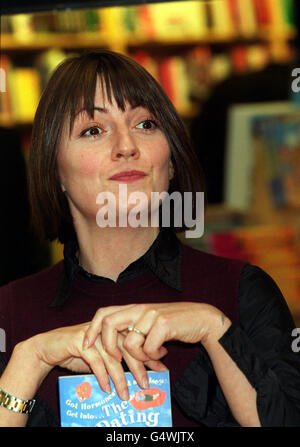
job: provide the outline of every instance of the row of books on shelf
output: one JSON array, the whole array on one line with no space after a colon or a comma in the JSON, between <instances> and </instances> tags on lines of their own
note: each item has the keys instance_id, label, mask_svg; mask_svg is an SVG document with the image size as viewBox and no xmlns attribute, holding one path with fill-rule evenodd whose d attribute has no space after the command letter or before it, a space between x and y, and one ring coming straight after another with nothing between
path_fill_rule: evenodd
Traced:
<instances>
[{"instance_id":1,"label":"row of books on shelf","mask_svg":"<svg viewBox=\"0 0 300 447\"><path fill-rule=\"evenodd\" d=\"M141 64L155 77L165 90L176 108L182 116L190 116L197 111L197 103L202 102L208 94L212 85L234 73L239 73L261 69L268 64L272 57L267 44L258 44L256 45L240 45L234 46L226 53L212 53L210 46L197 46L186 52L184 56L154 57L148 52L140 50L134 52L130 55ZM17 123L30 123L33 119L40 95L51 73L55 68L68 54L60 49L52 49L39 54L34 61L34 66L22 67L15 66L10 58L6 55L2 54L0 61L1 86L0 101L0 121L2 125L11 125Z\"/></svg>"},{"instance_id":2,"label":"row of books on shelf","mask_svg":"<svg viewBox=\"0 0 300 447\"><path fill-rule=\"evenodd\" d=\"M185 242L197 248L222 256L244 260L263 269L275 280L288 303L298 308L300 301L300 143L300 107L295 101L290 101L244 104L235 104L229 109L226 149L226 165L224 175L224 202L221 209L216 210L209 207L206 213L204 236L198 240Z\"/></svg>"},{"instance_id":3,"label":"row of books on shelf","mask_svg":"<svg viewBox=\"0 0 300 447\"><path fill-rule=\"evenodd\" d=\"M236 226L220 229L213 228L208 225L201 241L196 248L221 256L233 259L239 259L251 264L259 267L272 277L280 289L286 301L292 307L300 303L300 253L299 224L297 222L285 224L269 224L248 226L246 225Z\"/></svg>"},{"instance_id":4,"label":"row of books on shelf","mask_svg":"<svg viewBox=\"0 0 300 447\"><path fill-rule=\"evenodd\" d=\"M212 0L208 1L184 1L133 6L115 7L97 9L65 11L58 12L4 16L2 20L2 33L11 33L21 40L32 39L37 32L73 33L88 32L123 37L131 34L136 38L140 38L148 40L193 39L204 38L208 36L230 36L235 35L251 37L264 28L272 28L277 33L288 31L294 28L294 0Z\"/></svg>"}]
</instances>

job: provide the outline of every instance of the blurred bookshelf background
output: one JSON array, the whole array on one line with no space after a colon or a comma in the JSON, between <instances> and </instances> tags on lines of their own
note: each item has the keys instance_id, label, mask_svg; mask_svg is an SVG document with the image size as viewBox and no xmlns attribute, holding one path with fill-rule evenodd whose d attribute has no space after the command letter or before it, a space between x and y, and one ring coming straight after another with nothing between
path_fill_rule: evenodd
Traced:
<instances>
[{"instance_id":1,"label":"blurred bookshelf background","mask_svg":"<svg viewBox=\"0 0 300 447\"><path fill-rule=\"evenodd\" d=\"M122 6L100 7L71 9L53 10L1 15L0 125L7 136L2 138L3 148L12 143L12 135L17 135L26 166L32 123L39 98L50 73L67 56L92 48L108 48L131 56L147 68L164 88L188 127L198 156L203 166L207 181L208 204L205 217L205 233L200 239L180 239L196 248L225 256L244 259L261 267L273 277L282 291L296 319L300 322L300 107L297 78L291 74L299 63L299 7L296 0L198 0L135 4L127 2ZM31 234L32 254L23 270L25 275L55 263L62 258L62 247L57 243L41 246ZM11 172L9 181L13 183L13 166L6 166ZM21 276L21 269L15 276Z\"/></svg>"}]
</instances>

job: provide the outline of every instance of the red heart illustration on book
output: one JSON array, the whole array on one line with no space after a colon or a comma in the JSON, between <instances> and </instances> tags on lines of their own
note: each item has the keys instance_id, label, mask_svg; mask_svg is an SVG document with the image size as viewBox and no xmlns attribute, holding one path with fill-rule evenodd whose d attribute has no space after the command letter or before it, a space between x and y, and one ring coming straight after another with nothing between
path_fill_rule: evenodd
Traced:
<instances>
[{"instance_id":1,"label":"red heart illustration on book","mask_svg":"<svg viewBox=\"0 0 300 447\"><path fill-rule=\"evenodd\" d=\"M146 390L136 391L134 396L131 400L130 402L133 407L137 410L144 410L148 408L161 406L165 401L167 392L158 389L156 388L151 388Z\"/></svg>"},{"instance_id":2,"label":"red heart illustration on book","mask_svg":"<svg viewBox=\"0 0 300 447\"><path fill-rule=\"evenodd\" d=\"M84 401L86 399L90 398L91 394L91 384L88 382L84 382L76 386L76 393L78 398L80 402Z\"/></svg>"}]
</instances>

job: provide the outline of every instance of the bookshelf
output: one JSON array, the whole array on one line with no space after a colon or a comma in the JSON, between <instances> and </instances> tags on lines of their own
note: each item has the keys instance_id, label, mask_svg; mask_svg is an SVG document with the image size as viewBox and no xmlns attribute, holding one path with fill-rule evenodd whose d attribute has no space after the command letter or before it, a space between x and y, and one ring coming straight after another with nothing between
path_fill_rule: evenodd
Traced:
<instances>
[{"instance_id":1,"label":"bookshelf","mask_svg":"<svg viewBox=\"0 0 300 447\"><path fill-rule=\"evenodd\" d=\"M250 37L241 36L237 34L221 35L210 33L206 36L201 38L196 37L187 39L170 36L158 39L156 38L149 40L144 37L129 36L120 44L111 38L109 34L105 35L103 34L99 35L89 32L83 32L77 33L71 36L69 33L39 33L37 40L35 35L26 40L19 39L17 36L6 34L1 34L1 47L4 52L10 54L14 52L26 51L29 52L46 50L50 48L77 49L84 49L106 47L116 51L121 50L126 53L132 48L149 48L157 46L161 48L172 46L185 46L208 45L210 46L239 44L266 43L271 44L278 41L285 43L294 40L297 34L295 29L284 33L277 33L273 31L262 30L254 36Z\"/></svg>"},{"instance_id":2,"label":"bookshelf","mask_svg":"<svg viewBox=\"0 0 300 447\"><path fill-rule=\"evenodd\" d=\"M245 59L244 70L252 70L259 69L271 59L283 60L292 56L289 43L295 38L296 32L293 16L293 0L219 0L201 1L174 1L171 6L167 3L105 8L92 10L77 10L30 14L20 14L1 17L1 46L3 55L1 65L6 74L7 92L3 93L0 108L0 124L10 126L31 123L34 114L33 109L21 118L15 112L18 101L14 99L14 89L10 81L19 65L24 66L24 57L32 74L32 88L37 88L36 76L40 76L41 67L38 61L43 53L56 50L69 54L91 48L107 48L130 55L146 66L164 87L168 84L179 84L183 96L177 100L178 95L170 93L170 97L182 116L188 118L197 113L199 105L208 94L212 85L233 72L240 71L243 64L239 63L238 59ZM52 54L50 63L46 62L48 73L55 68L55 59ZM169 73L163 82L161 78L162 68ZM20 88L30 91L29 79L25 87L20 82ZM207 71L200 80L197 71ZM43 79L41 79L38 95L43 86ZM173 81L173 73L181 74ZM36 108L34 99L31 107ZM37 96L32 90L32 97ZM11 96L8 100L4 96ZM42 68L45 72L45 63Z\"/></svg>"}]
</instances>

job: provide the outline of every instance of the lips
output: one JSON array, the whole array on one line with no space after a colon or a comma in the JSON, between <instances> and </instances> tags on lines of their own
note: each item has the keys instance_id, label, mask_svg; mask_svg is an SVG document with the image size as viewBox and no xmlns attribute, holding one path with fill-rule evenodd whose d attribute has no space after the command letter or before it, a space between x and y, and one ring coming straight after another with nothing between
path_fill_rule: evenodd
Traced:
<instances>
[{"instance_id":1,"label":"lips","mask_svg":"<svg viewBox=\"0 0 300 447\"><path fill-rule=\"evenodd\" d=\"M131 171L123 171L116 174L109 178L110 180L129 181L137 180L142 178L146 176L147 175L146 173L142 171L133 170Z\"/></svg>"}]
</instances>

